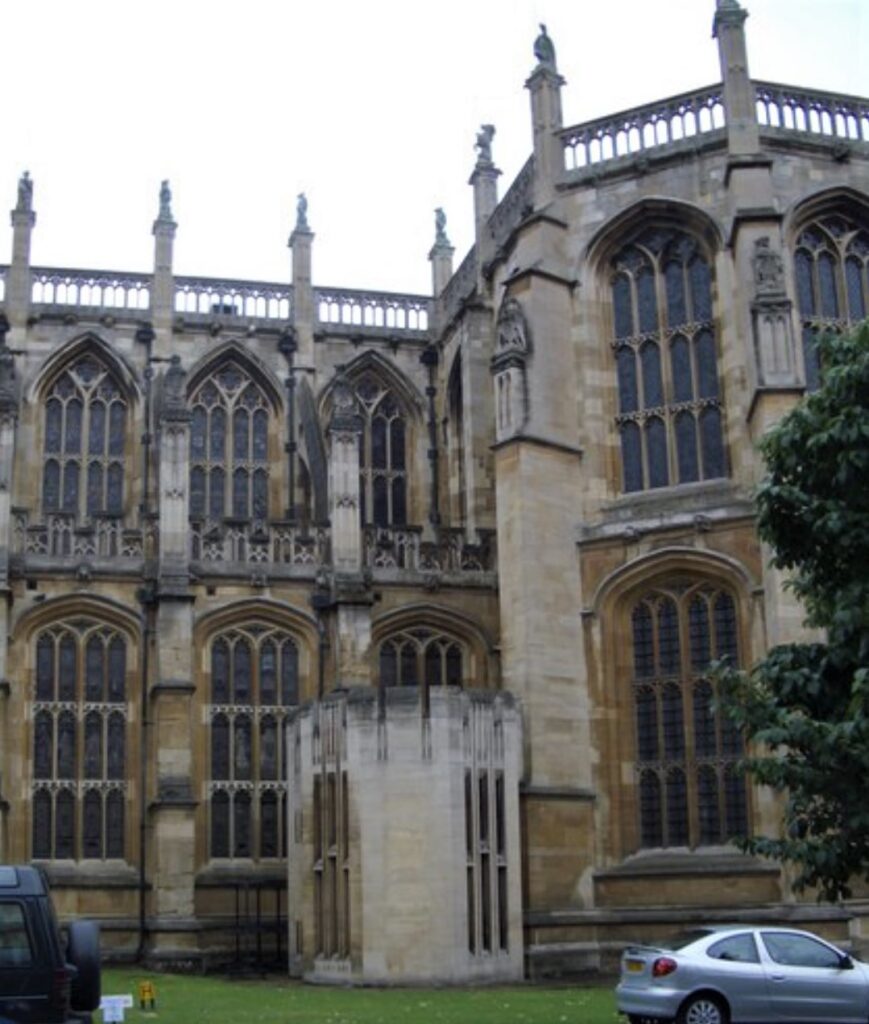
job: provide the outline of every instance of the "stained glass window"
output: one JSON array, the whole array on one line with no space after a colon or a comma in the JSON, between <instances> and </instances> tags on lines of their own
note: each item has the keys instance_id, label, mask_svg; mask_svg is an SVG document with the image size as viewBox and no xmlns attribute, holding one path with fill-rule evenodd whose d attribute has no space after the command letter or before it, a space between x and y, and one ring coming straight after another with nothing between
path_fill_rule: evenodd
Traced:
<instances>
[{"instance_id":1,"label":"stained glass window","mask_svg":"<svg viewBox=\"0 0 869 1024\"><path fill-rule=\"evenodd\" d=\"M407 493L408 485L405 414L389 388L372 372L368 371L352 382L359 409L363 418L363 429L359 448L361 505L360 509L363 525L385 526L404 526L407 521Z\"/></svg>"}]
</instances>

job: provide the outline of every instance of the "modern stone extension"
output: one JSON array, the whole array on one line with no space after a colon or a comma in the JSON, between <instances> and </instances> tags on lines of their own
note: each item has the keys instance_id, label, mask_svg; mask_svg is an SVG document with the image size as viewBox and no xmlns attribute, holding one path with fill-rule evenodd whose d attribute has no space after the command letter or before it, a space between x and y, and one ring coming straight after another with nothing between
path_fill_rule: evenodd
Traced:
<instances>
[{"instance_id":1,"label":"modern stone extension","mask_svg":"<svg viewBox=\"0 0 869 1024\"><path fill-rule=\"evenodd\" d=\"M456 269L443 215L436 220L430 296L320 287L312 272L315 213L300 199L289 282L189 279L173 274L174 217L168 184L161 189L151 274L32 267L34 184L23 176L12 218L12 261L0 270L0 742L0 862L39 861L52 877L62 915L96 915L111 955L182 964L276 957L309 979L375 982L493 980L606 967L626 941L659 937L694 920L797 920L864 949L865 895L835 908L796 898L784 872L736 853L731 836L776 827L777 805L739 776L740 741L717 716L706 665L725 654L748 666L774 644L801 636L801 616L758 539L750 496L762 470L754 442L819 379L814 336L864 318L869 304L869 100L751 80L745 45L745 12L735 0L719 0L713 15L722 82L575 127L561 123L562 80L550 38L539 38L529 80L532 156L501 198L491 125L481 127L472 177L477 240Z\"/></svg>"}]
</instances>

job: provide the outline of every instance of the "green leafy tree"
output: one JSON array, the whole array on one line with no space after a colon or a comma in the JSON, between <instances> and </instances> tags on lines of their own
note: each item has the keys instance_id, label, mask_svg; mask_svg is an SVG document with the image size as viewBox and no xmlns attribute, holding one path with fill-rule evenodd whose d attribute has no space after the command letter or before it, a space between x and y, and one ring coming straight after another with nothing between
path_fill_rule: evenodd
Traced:
<instances>
[{"instance_id":1,"label":"green leafy tree","mask_svg":"<svg viewBox=\"0 0 869 1024\"><path fill-rule=\"evenodd\" d=\"M848 334L824 338L820 341L823 370L822 386L786 415L761 443L768 471L757 495L759 533L774 551L773 564L789 574L789 584L807 610L807 624L820 630L821 642L780 645L747 674L723 668L726 712L742 727L756 754L745 761L751 776L785 795L783 828L779 837L754 837L741 842L745 850L793 864L798 888L817 887L822 898L833 900L850 895L849 880L869 877L869 321Z\"/></svg>"}]
</instances>

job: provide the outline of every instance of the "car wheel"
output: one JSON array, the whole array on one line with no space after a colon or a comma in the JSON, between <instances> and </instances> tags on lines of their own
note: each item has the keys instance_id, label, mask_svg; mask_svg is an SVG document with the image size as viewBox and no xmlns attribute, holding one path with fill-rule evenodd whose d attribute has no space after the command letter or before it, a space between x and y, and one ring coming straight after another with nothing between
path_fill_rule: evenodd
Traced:
<instances>
[{"instance_id":1,"label":"car wheel","mask_svg":"<svg viewBox=\"0 0 869 1024\"><path fill-rule=\"evenodd\" d=\"M729 1014L724 1004L718 999L713 996L701 994L690 998L681 1007L676 1019L677 1024L728 1024Z\"/></svg>"},{"instance_id":2,"label":"car wheel","mask_svg":"<svg viewBox=\"0 0 869 1024\"><path fill-rule=\"evenodd\" d=\"M77 973L72 982L70 1003L73 1011L89 1013L99 1008L101 996L101 970L99 928L94 922L86 921L71 922L68 928L67 961L76 968Z\"/></svg>"}]
</instances>

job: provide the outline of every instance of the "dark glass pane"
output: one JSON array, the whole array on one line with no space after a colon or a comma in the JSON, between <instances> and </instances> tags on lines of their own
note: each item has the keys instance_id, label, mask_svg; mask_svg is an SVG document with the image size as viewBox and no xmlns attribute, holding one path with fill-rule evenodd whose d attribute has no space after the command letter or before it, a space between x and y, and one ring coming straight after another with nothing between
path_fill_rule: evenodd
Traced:
<instances>
[{"instance_id":1,"label":"dark glass pane","mask_svg":"<svg viewBox=\"0 0 869 1024\"><path fill-rule=\"evenodd\" d=\"M689 840L688 821L687 790L685 776L681 770L671 770L667 776L667 840L669 846L680 846L687 845Z\"/></svg>"},{"instance_id":2,"label":"dark glass pane","mask_svg":"<svg viewBox=\"0 0 869 1024\"><path fill-rule=\"evenodd\" d=\"M245 715L240 715L235 718L233 729L233 768L234 772L233 777L236 781L246 781L252 778L252 742L251 719Z\"/></svg>"},{"instance_id":3,"label":"dark glass pane","mask_svg":"<svg viewBox=\"0 0 869 1024\"><path fill-rule=\"evenodd\" d=\"M62 712L57 719L57 777L61 779L75 779L76 745L76 724L74 715L70 712Z\"/></svg>"},{"instance_id":4,"label":"dark glass pane","mask_svg":"<svg viewBox=\"0 0 869 1024\"><path fill-rule=\"evenodd\" d=\"M406 509L406 479L403 475L392 479L392 525L399 526L405 525L407 520Z\"/></svg>"},{"instance_id":5,"label":"dark glass pane","mask_svg":"<svg viewBox=\"0 0 869 1024\"><path fill-rule=\"evenodd\" d=\"M278 808L277 795L273 792L264 792L260 801L260 823L261 827L260 846L260 856L264 858L273 858L279 856L278 833Z\"/></svg>"},{"instance_id":6,"label":"dark glass pane","mask_svg":"<svg viewBox=\"0 0 869 1024\"><path fill-rule=\"evenodd\" d=\"M619 348L617 352L617 367L619 402L619 409L622 414L633 412L638 409L638 404L637 357L633 347L626 345Z\"/></svg>"},{"instance_id":7,"label":"dark glass pane","mask_svg":"<svg viewBox=\"0 0 869 1024\"><path fill-rule=\"evenodd\" d=\"M44 466L43 477L43 506L46 511L55 511L59 510L60 494L60 469L58 463L50 459Z\"/></svg>"},{"instance_id":8,"label":"dark glass pane","mask_svg":"<svg viewBox=\"0 0 869 1024\"><path fill-rule=\"evenodd\" d=\"M266 639L261 646L259 662L259 704L268 706L277 704L277 653L274 642Z\"/></svg>"},{"instance_id":9,"label":"dark glass pane","mask_svg":"<svg viewBox=\"0 0 869 1024\"><path fill-rule=\"evenodd\" d=\"M114 790L107 795L106 802L106 857L113 859L124 859L124 798L121 792Z\"/></svg>"},{"instance_id":10,"label":"dark glass pane","mask_svg":"<svg viewBox=\"0 0 869 1024\"><path fill-rule=\"evenodd\" d=\"M56 399L52 397L46 404L45 439L44 452L49 453L59 453L61 449L62 423L62 404Z\"/></svg>"},{"instance_id":11,"label":"dark glass pane","mask_svg":"<svg viewBox=\"0 0 869 1024\"><path fill-rule=\"evenodd\" d=\"M703 475L704 479L723 477L725 473L725 459L723 443L721 417L719 407L711 406L702 410L700 414L700 427L703 461Z\"/></svg>"},{"instance_id":12,"label":"dark glass pane","mask_svg":"<svg viewBox=\"0 0 869 1024\"><path fill-rule=\"evenodd\" d=\"M109 411L109 455L124 455L126 410L123 404L119 402L112 402Z\"/></svg>"},{"instance_id":13,"label":"dark glass pane","mask_svg":"<svg viewBox=\"0 0 869 1024\"><path fill-rule=\"evenodd\" d=\"M251 682L252 657L250 646L247 641L242 640L236 643L233 653L233 701L238 704L249 704L251 700L252 687Z\"/></svg>"},{"instance_id":14,"label":"dark glass pane","mask_svg":"<svg viewBox=\"0 0 869 1024\"><path fill-rule=\"evenodd\" d=\"M251 845L251 799L249 794L245 792L236 792L234 799L233 809L234 825L234 856L246 858L251 856L252 852Z\"/></svg>"},{"instance_id":15,"label":"dark glass pane","mask_svg":"<svg viewBox=\"0 0 869 1024\"><path fill-rule=\"evenodd\" d=\"M194 517L200 517L205 515L205 473L203 469L199 467L194 467L191 472L190 481L191 494L190 503L190 514Z\"/></svg>"},{"instance_id":16,"label":"dark glass pane","mask_svg":"<svg viewBox=\"0 0 869 1024\"><path fill-rule=\"evenodd\" d=\"M88 641L86 649L85 686L85 700L92 702L98 702L104 700L104 663L103 659L104 647L101 638L94 634Z\"/></svg>"},{"instance_id":17,"label":"dark glass pane","mask_svg":"<svg viewBox=\"0 0 869 1024\"><path fill-rule=\"evenodd\" d=\"M861 320L866 317L865 297L863 291L863 268L861 262L853 256L847 259L845 266L846 286L848 301L848 315L852 321Z\"/></svg>"},{"instance_id":18,"label":"dark glass pane","mask_svg":"<svg viewBox=\"0 0 869 1024\"><path fill-rule=\"evenodd\" d=\"M212 704L225 704L229 702L229 647L223 639L217 639L212 646L211 684L212 688Z\"/></svg>"},{"instance_id":19,"label":"dark glass pane","mask_svg":"<svg viewBox=\"0 0 869 1024\"><path fill-rule=\"evenodd\" d=\"M462 686L463 680L463 673L461 649L455 644L451 644L447 650L446 655L446 677L447 685L454 686Z\"/></svg>"},{"instance_id":20,"label":"dark glass pane","mask_svg":"<svg viewBox=\"0 0 869 1024\"><path fill-rule=\"evenodd\" d=\"M675 402L685 402L692 401L694 397L694 389L689 345L687 339L681 335L677 335L672 340L670 350L674 397Z\"/></svg>"},{"instance_id":21,"label":"dark glass pane","mask_svg":"<svg viewBox=\"0 0 869 1024\"><path fill-rule=\"evenodd\" d=\"M798 303L801 315L805 318L809 318L815 315L816 307L812 279L812 261L810 256L804 249L798 249L795 255L795 269Z\"/></svg>"},{"instance_id":22,"label":"dark glass pane","mask_svg":"<svg viewBox=\"0 0 869 1024\"><path fill-rule=\"evenodd\" d=\"M226 414L222 408L211 409L210 418L210 443L209 448L210 458L214 461L223 462L225 457Z\"/></svg>"},{"instance_id":23,"label":"dark glass pane","mask_svg":"<svg viewBox=\"0 0 869 1024\"><path fill-rule=\"evenodd\" d=\"M213 793L211 800L211 857L229 857L229 795L224 792Z\"/></svg>"},{"instance_id":24,"label":"dark glass pane","mask_svg":"<svg viewBox=\"0 0 869 1024\"><path fill-rule=\"evenodd\" d=\"M654 676L654 660L652 614L649 606L645 603L640 603L633 610L632 619L634 654L634 668L636 676L640 678Z\"/></svg>"},{"instance_id":25,"label":"dark glass pane","mask_svg":"<svg viewBox=\"0 0 869 1024\"><path fill-rule=\"evenodd\" d=\"M299 704L298 659L298 651L293 641L287 641L283 644L281 658L281 701L284 706L293 706Z\"/></svg>"},{"instance_id":26,"label":"dark glass pane","mask_svg":"<svg viewBox=\"0 0 869 1024\"><path fill-rule=\"evenodd\" d=\"M404 421L397 417L391 421L390 428L390 464L392 469L397 470L403 470L405 467L405 438Z\"/></svg>"},{"instance_id":27,"label":"dark glass pane","mask_svg":"<svg viewBox=\"0 0 869 1024\"><path fill-rule=\"evenodd\" d=\"M806 386L808 391L816 391L820 385L820 354L814 330L810 327L804 327L803 332L803 349L806 379Z\"/></svg>"},{"instance_id":28,"label":"dark glass pane","mask_svg":"<svg viewBox=\"0 0 869 1024\"><path fill-rule=\"evenodd\" d=\"M657 332L658 328L657 302L655 290L655 276L650 267L647 265L642 267L636 277L640 328L641 333Z\"/></svg>"},{"instance_id":29,"label":"dark glass pane","mask_svg":"<svg viewBox=\"0 0 869 1024\"><path fill-rule=\"evenodd\" d=\"M236 460L247 460L249 455L249 419L248 412L244 409L236 409L233 418L233 455Z\"/></svg>"},{"instance_id":30,"label":"dark glass pane","mask_svg":"<svg viewBox=\"0 0 869 1024\"><path fill-rule=\"evenodd\" d=\"M400 680L402 686L417 686L419 683L417 672L417 654L416 649L412 643L405 643L401 649L400 668L401 675Z\"/></svg>"},{"instance_id":31,"label":"dark glass pane","mask_svg":"<svg viewBox=\"0 0 869 1024\"><path fill-rule=\"evenodd\" d=\"M56 796L55 815L55 858L60 859L73 859L75 851L75 804L73 794L67 790L63 790Z\"/></svg>"},{"instance_id":32,"label":"dark glass pane","mask_svg":"<svg viewBox=\"0 0 869 1024\"><path fill-rule=\"evenodd\" d=\"M107 734L107 778L111 780L123 780L125 772L125 720L120 713L114 712L109 717Z\"/></svg>"},{"instance_id":33,"label":"dark glass pane","mask_svg":"<svg viewBox=\"0 0 869 1024\"><path fill-rule=\"evenodd\" d=\"M715 718L713 711L713 693L711 685L706 681L701 681L694 686L694 716L695 750L698 757L715 757L717 753L717 742Z\"/></svg>"},{"instance_id":34,"label":"dark glass pane","mask_svg":"<svg viewBox=\"0 0 869 1024\"><path fill-rule=\"evenodd\" d=\"M615 331L616 339L629 338L633 333L633 319L630 280L626 274L618 274L613 282L613 300Z\"/></svg>"},{"instance_id":35,"label":"dark glass pane","mask_svg":"<svg viewBox=\"0 0 869 1024\"><path fill-rule=\"evenodd\" d=\"M192 412L190 439L191 458L195 460L204 458L206 449L206 434L207 414L205 409L200 405L196 405Z\"/></svg>"},{"instance_id":36,"label":"dark glass pane","mask_svg":"<svg viewBox=\"0 0 869 1024\"><path fill-rule=\"evenodd\" d=\"M689 608L689 631L692 671L697 672L703 672L709 664L711 659L711 639L708 606L704 598L698 595L692 599Z\"/></svg>"},{"instance_id":37,"label":"dark glass pane","mask_svg":"<svg viewBox=\"0 0 869 1024\"><path fill-rule=\"evenodd\" d=\"M122 638L116 635L110 640L108 653L109 657L109 674L108 697L109 702L122 703L126 696L126 647Z\"/></svg>"},{"instance_id":38,"label":"dark glass pane","mask_svg":"<svg viewBox=\"0 0 869 1024\"><path fill-rule=\"evenodd\" d=\"M709 766L702 766L698 769L697 778L697 789L699 832L699 841L701 845L719 843L721 839L718 781L715 770Z\"/></svg>"},{"instance_id":39,"label":"dark glass pane","mask_svg":"<svg viewBox=\"0 0 869 1024\"><path fill-rule=\"evenodd\" d=\"M678 615L675 603L669 598L661 601L657 612L659 663L659 671L663 674L671 676L680 672L680 651Z\"/></svg>"},{"instance_id":40,"label":"dark glass pane","mask_svg":"<svg viewBox=\"0 0 869 1024\"><path fill-rule=\"evenodd\" d=\"M425 651L425 677L427 687L435 687L442 685L442 660L441 649L437 643L430 643Z\"/></svg>"},{"instance_id":41,"label":"dark glass pane","mask_svg":"<svg viewBox=\"0 0 869 1024\"><path fill-rule=\"evenodd\" d=\"M644 408L656 408L661 406L664 402L659 345L653 342L647 342L640 348L640 356L643 378L643 400Z\"/></svg>"},{"instance_id":42,"label":"dark glass pane","mask_svg":"<svg viewBox=\"0 0 869 1024\"><path fill-rule=\"evenodd\" d=\"M262 719L260 723L260 779L265 780L276 780L278 776L278 729L276 720L269 716Z\"/></svg>"},{"instance_id":43,"label":"dark glass pane","mask_svg":"<svg viewBox=\"0 0 869 1024\"><path fill-rule=\"evenodd\" d=\"M77 398L67 402L66 413L66 428L64 450L67 454L77 454L81 451L82 441L82 404Z\"/></svg>"},{"instance_id":44,"label":"dark glass pane","mask_svg":"<svg viewBox=\"0 0 869 1024\"><path fill-rule=\"evenodd\" d=\"M377 476L373 482L373 519L374 525L381 526L389 526L388 501L388 484L386 478L382 476Z\"/></svg>"},{"instance_id":45,"label":"dark glass pane","mask_svg":"<svg viewBox=\"0 0 869 1024\"><path fill-rule=\"evenodd\" d=\"M84 726L84 777L88 779L101 779L103 763L102 742L102 716L96 712L91 712L86 716Z\"/></svg>"},{"instance_id":46,"label":"dark glass pane","mask_svg":"<svg viewBox=\"0 0 869 1024\"><path fill-rule=\"evenodd\" d=\"M392 687L397 685L397 660L395 646L390 642L386 642L381 646L379 663L380 665L380 685L384 687Z\"/></svg>"},{"instance_id":47,"label":"dark glass pane","mask_svg":"<svg viewBox=\"0 0 869 1024\"><path fill-rule=\"evenodd\" d=\"M76 645L74 640L66 633L60 641L59 662L58 699L62 701L72 701L76 699L77 688Z\"/></svg>"},{"instance_id":48,"label":"dark glass pane","mask_svg":"<svg viewBox=\"0 0 869 1024\"><path fill-rule=\"evenodd\" d=\"M687 315L685 299L683 265L679 262L669 262L665 269L665 278L667 301L667 320L670 327L678 326L687 322Z\"/></svg>"},{"instance_id":49,"label":"dark glass pane","mask_svg":"<svg viewBox=\"0 0 869 1024\"><path fill-rule=\"evenodd\" d=\"M830 318L837 318L839 313L836 283L836 267L834 257L829 252L822 252L817 260L821 305L821 315Z\"/></svg>"},{"instance_id":50,"label":"dark glass pane","mask_svg":"<svg viewBox=\"0 0 869 1024\"><path fill-rule=\"evenodd\" d=\"M695 418L692 412L685 410L676 415L675 424L679 483L687 483L697 481L699 477L699 469Z\"/></svg>"},{"instance_id":51,"label":"dark glass pane","mask_svg":"<svg viewBox=\"0 0 869 1024\"><path fill-rule=\"evenodd\" d=\"M246 470L242 469L235 469L233 476L233 516L240 518L245 518L249 516L248 493L248 475Z\"/></svg>"},{"instance_id":52,"label":"dark glass pane","mask_svg":"<svg viewBox=\"0 0 869 1024\"><path fill-rule=\"evenodd\" d=\"M90 404L89 417L89 427L88 452L93 455L103 455L105 451L105 429L106 423L105 406L99 400Z\"/></svg>"},{"instance_id":53,"label":"dark glass pane","mask_svg":"<svg viewBox=\"0 0 869 1024\"><path fill-rule=\"evenodd\" d=\"M62 508L64 512L74 513L78 513L79 497L79 465L74 462L66 462L64 469L63 500Z\"/></svg>"},{"instance_id":54,"label":"dark glass pane","mask_svg":"<svg viewBox=\"0 0 869 1024\"><path fill-rule=\"evenodd\" d=\"M694 316L694 320L699 322L712 320L712 300L709 267L701 257L697 257L691 261L689 268Z\"/></svg>"},{"instance_id":55,"label":"dark glass pane","mask_svg":"<svg viewBox=\"0 0 869 1024\"><path fill-rule=\"evenodd\" d=\"M52 822L51 803L51 794L45 790L39 790L34 794L33 801L33 858L38 859L50 859L52 854L51 845Z\"/></svg>"},{"instance_id":56,"label":"dark glass pane","mask_svg":"<svg viewBox=\"0 0 869 1024\"><path fill-rule=\"evenodd\" d=\"M735 605L732 597L727 594L720 594L715 601L714 610L714 615L716 639L716 656L720 659L728 658L735 663L738 657L737 642Z\"/></svg>"},{"instance_id":57,"label":"dark glass pane","mask_svg":"<svg viewBox=\"0 0 869 1024\"><path fill-rule=\"evenodd\" d=\"M672 684L664 687L662 692L661 701L664 757L671 760L681 760L685 753L683 706L681 689L676 685Z\"/></svg>"},{"instance_id":58,"label":"dark glass pane","mask_svg":"<svg viewBox=\"0 0 869 1024\"><path fill-rule=\"evenodd\" d=\"M694 342L700 398L717 398L719 393L717 367L714 338L711 332L707 330L701 330L697 335Z\"/></svg>"},{"instance_id":59,"label":"dark glass pane","mask_svg":"<svg viewBox=\"0 0 869 1024\"><path fill-rule=\"evenodd\" d=\"M639 425L633 422L627 422L621 428L621 439L624 485L625 492L631 492L643 490L642 454Z\"/></svg>"},{"instance_id":60,"label":"dark glass pane","mask_svg":"<svg viewBox=\"0 0 869 1024\"><path fill-rule=\"evenodd\" d=\"M387 468L387 437L388 423L382 416L378 415L373 421L371 427L371 463L374 468Z\"/></svg>"},{"instance_id":61,"label":"dark glass pane","mask_svg":"<svg viewBox=\"0 0 869 1024\"><path fill-rule=\"evenodd\" d=\"M280 778L285 781L287 778L287 746L290 722L288 717L281 719L280 728L280 738L279 759L281 767ZM287 817L284 817L285 822ZM284 810L286 809L284 804Z\"/></svg>"},{"instance_id":62,"label":"dark glass pane","mask_svg":"<svg viewBox=\"0 0 869 1024\"><path fill-rule=\"evenodd\" d=\"M119 462L110 463L108 470L108 480L107 499L106 506L109 513L116 514L120 514L123 510L123 467Z\"/></svg>"},{"instance_id":63,"label":"dark glass pane","mask_svg":"<svg viewBox=\"0 0 869 1024\"><path fill-rule=\"evenodd\" d=\"M34 724L34 779L50 779L52 775L52 767L54 743L53 717L46 711L36 713Z\"/></svg>"},{"instance_id":64,"label":"dark glass pane","mask_svg":"<svg viewBox=\"0 0 869 1024\"><path fill-rule=\"evenodd\" d=\"M87 477L87 513L91 516L98 514L103 510L103 474L101 465L97 462L93 462L88 466Z\"/></svg>"},{"instance_id":65,"label":"dark glass pane","mask_svg":"<svg viewBox=\"0 0 869 1024\"><path fill-rule=\"evenodd\" d=\"M721 744L721 752L723 756L737 757L742 755L743 751L743 740L741 732L738 728L732 721L729 716L722 714L720 718Z\"/></svg>"},{"instance_id":66,"label":"dark glass pane","mask_svg":"<svg viewBox=\"0 0 869 1024\"><path fill-rule=\"evenodd\" d=\"M83 857L87 859L102 859L102 801L100 793L90 789L85 795L83 803L83 821L82 825Z\"/></svg>"},{"instance_id":67,"label":"dark glass pane","mask_svg":"<svg viewBox=\"0 0 869 1024\"><path fill-rule=\"evenodd\" d=\"M253 516L258 519L266 519L268 511L268 475L266 469L256 469L253 475Z\"/></svg>"},{"instance_id":68,"label":"dark glass pane","mask_svg":"<svg viewBox=\"0 0 869 1024\"><path fill-rule=\"evenodd\" d=\"M637 757L639 761L651 761L658 759L658 737L657 704L654 691L648 687L641 687L636 693Z\"/></svg>"},{"instance_id":69,"label":"dark glass pane","mask_svg":"<svg viewBox=\"0 0 869 1024\"><path fill-rule=\"evenodd\" d=\"M223 470L219 468L212 468L210 475L209 514L211 518L217 520L222 518L224 514L225 488L225 474Z\"/></svg>"},{"instance_id":70,"label":"dark glass pane","mask_svg":"<svg viewBox=\"0 0 869 1024\"><path fill-rule=\"evenodd\" d=\"M54 691L54 640L49 634L42 634L38 640L36 650L36 701L43 701L53 700L55 696Z\"/></svg>"},{"instance_id":71,"label":"dark glass pane","mask_svg":"<svg viewBox=\"0 0 869 1024\"><path fill-rule=\"evenodd\" d=\"M211 724L211 779L221 781L230 779L229 740L229 722L225 714L219 713L213 716Z\"/></svg>"},{"instance_id":72,"label":"dark glass pane","mask_svg":"<svg viewBox=\"0 0 869 1024\"><path fill-rule=\"evenodd\" d=\"M259 409L254 412L253 419L253 456L254 460L261 461L267 460L268 454L268 413L263 409Z\"/></svg>"},{"instance_id":73,"label":"dark glass pane","mask_svg":"<svg viewBox=\"0 0 869 1024\"><path fill-rule=\"evenodd\" d=\"M745 781L741 772L733 765L729 765L725 768L724 777L725 822L727 833L725 838L743 837L748 834L747 805Z\"/></svg>"},{"instance_id":74,"label":"dark glass pane","mask_svg":"<svg viewBox=\"0 0 869 1024\"><path fill-rule=\"evenodd\" d=\"M663 843L661 789L660 781L655 773L651 771L642 772L640 783L640 803L641 845L645 847L660 847Z\"/></svg>"},{"instance_id":75,"label":"dark glass pane","mask_svg":"<svg viewBox=\"0 0 869 1024\"><path fill-rule=\"evenodd\" d=\"M657 416L647 420L645 431L649 473L649 486L653 488L665 486L669 484L666 431L663 420Z\"/></svg>"}]
</instances>

